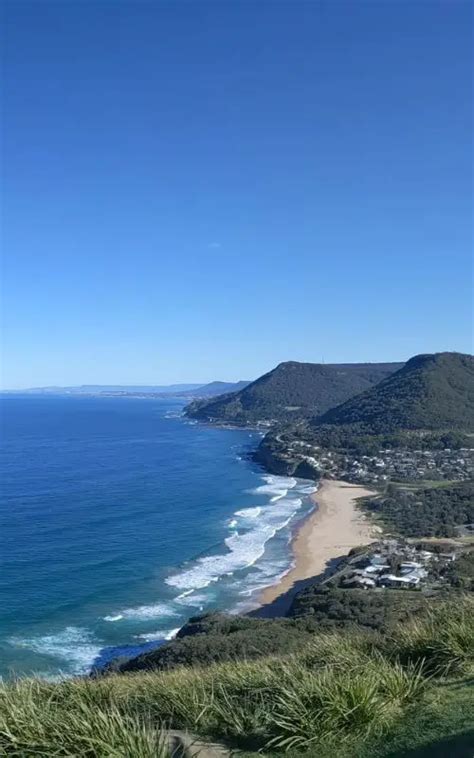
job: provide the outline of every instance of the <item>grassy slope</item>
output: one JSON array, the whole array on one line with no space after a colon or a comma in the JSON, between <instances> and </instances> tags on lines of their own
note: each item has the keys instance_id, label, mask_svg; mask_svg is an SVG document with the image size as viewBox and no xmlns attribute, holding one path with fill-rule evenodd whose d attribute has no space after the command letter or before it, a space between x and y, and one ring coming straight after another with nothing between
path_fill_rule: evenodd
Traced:
<instances>
[{"instance_id":1,"label":"grassy slope","mask_svg":"<svg viewBox=\"0 0 474 758\"><path fill-rule=\"evenodd\" d=\"M160 740L161 725L170 725L227 741L232 746L271 755L287 750L293 755L347 758L423 755L412 751L452 743L445 754L462 756L463 752L455 752L453 740L462 745L474 728L471 685L474 672L474 600L467 598L453 606L440 607L426 616L397 628L388 638L336 633L322 634L296 654L250 662L225 663L204 668L183 668L168 672L151 672L69 681L53 685L32 680L0 688L0 756L72 756L88 758L160 758L166 754Z\"/></svg>"},{"instance_id":2,"label":"grassy slope","mask_svg":"<svg viewBox=\"0 0 474 758\"><path fill-rule=\"evenodd\" d=\"M350 756L358 758L447 758L471 758L474 753L474 683L472 678L433 687L426 697L424 707L414 709L403 717L390 733L377 743L370 741L365 744L359 744L357 754ZM329 747L327 751L318 751L317 758L334 758L334 751ZM256 753L243 752L239 758L254 758ZM298 758L302 754L289 751L288 758ZM265 752L264 756L271 756L271 753Z\"/></svg>"},{"instance_id":3,"label":"grassy slope","mask_svg":"<svg viewBox=\"0 0 474 758\"><path fill-rule=\"evenodd\" d=\"M427 697L425 707L407 714L403 720L398 724L384 744L367 749L364 758L444 758L448 755L452 758L471 758L474 753L474 680L468 679L459 682L455 682L433 688Z\"/></svg>"}]
</instances>

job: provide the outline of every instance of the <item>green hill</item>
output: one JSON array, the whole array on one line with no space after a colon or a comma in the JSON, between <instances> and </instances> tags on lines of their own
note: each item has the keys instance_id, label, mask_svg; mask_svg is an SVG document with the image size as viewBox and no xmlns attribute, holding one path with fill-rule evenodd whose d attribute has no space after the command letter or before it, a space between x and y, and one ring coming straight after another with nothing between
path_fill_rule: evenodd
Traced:
<instances>
[{"instance_id":1,"label":"green hill","mask_svg":"<svg viewBox=\"0 0 474 758\"><path fill-rule=\"evenodd\" d=\"M243 425L261 422L286 421L322 414L330 408L371 387L399 369L404 364L396 363L366 364L319 364L292 362L284 362L240 391L208 400L201 400L190 404L186 410L187 415L193 418L206 421Z\"/></svg>"},{"instance_id":2,"label":"green hill","mask_svg":"<svg viewBox=\"0 0 474 758\"><path fill-rule=\"evenodd\" d=\"M401 369L366 391L327 411L316 419L316 425L343 425L377 434L402 430L455 430L474 431L474 357L468 354L444 353L418 355L409 360Z\"/></svg>"}]
</instances>

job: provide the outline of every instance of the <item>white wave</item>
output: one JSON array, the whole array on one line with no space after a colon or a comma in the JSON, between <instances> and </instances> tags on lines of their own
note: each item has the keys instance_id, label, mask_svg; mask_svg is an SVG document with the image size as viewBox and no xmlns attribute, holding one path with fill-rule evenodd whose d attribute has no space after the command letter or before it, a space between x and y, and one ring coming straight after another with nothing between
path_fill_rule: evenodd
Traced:
<instances>
[{"instance_id":1,"label":"white wave","mask_svg":"<svg viewBox=\"0 0 474 758\"><path fill-rule=\"evenodd\" d=\"M54 657L68 663L74 674L86 673L99 654L102 647L90 631L71 626L66 628L60 633L28 638L10 638L9 643L15 646L31 650L38 654Z\"/></svg>"},{"instance_id":2,"label":"white wave","mask_svg":"<svg viewBox=\"0 0 474 758\"><path fill-rule=\"evenodd\" d=\"M263 479L266 483L259 486L252 491L253 494L263 495L267 494L271 496L271 502L274 502L286 496L289 490L294 488L297 484L297 480L293 477L277 476L264 476Z\"/></svg>"},{"instance_id":3,"label":"white wave","mask_svg":"<svg viewBox=\"0 0 474 758\"><path fill-rule=\"evenodd\" d=\"M309 485L300 485L298 488L298 492L304 495L309 495L313 494L317 492L318 488L316 485L312 485L308 484Z\"/></svg>"},{"instance_id":4,"label":"white wave","mask_svg":"<svg viewBox=\"0 0 474 758\"><path fill-rule=\"evenodd\" d=\"M232 534L225 541L228 553L202 557L195 561L191 566L176 574L172 575L166 579L168 585L181 589L202 589L217 581L224 575L228 575L251 566L263 556L266 544L277 532L288 524L302 504L301 498L282 498L276 503L261 508L258 516L253 520L252 527L246 531Z\"/></svg>"},{"instance_id":5,"label":"white wave","mask_svg":"<svg viewBox=\"0 0 474 758\"><path fill-rule=\"evenodd\" d=\"M255 507L251 507L243 509L236 511L234 515L243 518L248 518L253 519L258 517L262 511L262 507L257 506Z\"/></svg>"},{"instance_id":6,"label":"white wave","mask_svg":"<svg viewBox=\"0 0 474 758\"><path fill-rule=\"evenodd\" d=\"M236 524L238 523L237 519L231 519L229 523L229 528L233 528L238 525Z\"/></svg>"},{"instance_id":7,"label":"white wave","mask_svg":"<svg viewBox=\"0 0 474 758\"><path fill-rule=\"evenodd\" d=\"M176 628L171 630L158 630L154 632L137 635L136 634L134 638L143 640L147 642L162 640L170 641L175 638L181 627Z\"/></svg>"},{"instance_id":8,"label":"white wave","mask_svg":"<svg viewBox=\"0 0 474 758\"><path fill-rule=\"evenodd\" d=\"M193 590L187 590L179 595L174 599L177 601L182 601L182 599L189 595L193 593Z\"/></svg>"},{"instance_id":9,"label":"white wave","mask_svg":"<svg viewBox=\"0 0 474 758\"><path fill-rule=\"evenodd\" d=\"M192 589L187 592L179 596L175 600L175 602L185 606L197 607L201 608L204 604L208 602L210 598L206 595L202 593L197 593Z\"/></svg>"},{"instance_id":10,"label":"white wave","mask_svg":"<svg viewBox=\"0 0 474 758\"><path fill-rule=\"evenodd\" d=\"M284 576L288 574L294 564L292 561L284 559L280 561L276 560L264 562L254 567L253 572L240 581L236 583L235 589L241 598L245 598L238 602L230 611L231 614L239 614L246 613L260 606L258 598L260 593L266 588L279 583Z\"/></svg>"},{"instance_id":11,"label":"white wave","mask_svg":"<svg viewBox=\"0 0 474 758\"><path fill-rule=\"evenodd\" d=\"M119 613L113 616L108 616L104 617L104 620L109 621L117 621L123 619L129 619L137 620L162 617L170 617L178 615L176 610L166 603L155 603L157 604L146 605L135 608L131 608L123 610Z\"/></svg>"}]
</instances>

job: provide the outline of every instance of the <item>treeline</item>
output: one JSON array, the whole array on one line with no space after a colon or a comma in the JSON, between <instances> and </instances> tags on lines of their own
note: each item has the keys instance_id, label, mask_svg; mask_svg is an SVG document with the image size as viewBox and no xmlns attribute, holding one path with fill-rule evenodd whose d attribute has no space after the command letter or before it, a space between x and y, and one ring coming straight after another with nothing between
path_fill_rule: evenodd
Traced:
<instances>
[{"instance_id":1,"label":"treeline","mask_svg":"<svg viewBox=\"0 0 474 758\"><path fill-rule=\"evenodd\" d=\"M323 425L315 426L309 425L305 434L305 439L309 442L327 449L343 453L347 452L359 456L363 455L374 456L382 449L427 450L444 450L449 449L456 450L472 446L472 439L465 434L457 431L441 432L415 432L403 431L381 434L376 434L372 432L369 425L358 427L354 425L339 426Z\"/></svg>"},{"instance_id":2,"label":"treeline","mask_svg":"<svg viewBox=\"0 0 474 758\"><path fill-rule=\"evenodd\" d=\"M361 589L341 589L327 584L322 586L315 584L303 590L296 595L288 615L297 618L305 617L315 621L320 629L343 628L352 625L386 632L396 623L407 620L416 612L426 607L426 599L419 593L411 593L404 591L374 592Z\"/></svg>"},{"instance_id":3,"label":"treeline","mask_svg":"<svg viewBox=\"0 0 474 758\"><path fill-rule=\"evenodd\" d=\"M191 618L179 632L177 638L163 646L128 661L117 659L107 666L107 672L116 671L163 670L183 666L207 665L212 663L242 660L251 660L275 654L285 655L296 651L309 642L317 629L315 620L281 618L273 619L261 619L248 616L230 616L219 613L210 613Z\"/></svg>"},{"instance_id":4,"label":"treeline","mask_svg":"<svg viewBox=\"0 0 474 758\"><path fill-rule=\"evenodd\" d=\"M474 481L468 481L454 484L449 486L422 488L411 490L390 485L387 496L366 501L366 507L378 514L390 529L406 536L418 536L451 537L456 536L456 527L468 524L474 523Z\"/></svg>"}]
</instances>

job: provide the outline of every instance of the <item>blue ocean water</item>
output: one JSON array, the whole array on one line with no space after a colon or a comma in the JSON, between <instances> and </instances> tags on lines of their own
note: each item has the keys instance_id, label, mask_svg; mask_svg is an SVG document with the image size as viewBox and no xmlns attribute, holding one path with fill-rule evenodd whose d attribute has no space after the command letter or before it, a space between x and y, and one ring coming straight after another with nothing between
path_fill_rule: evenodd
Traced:
<instances>
[{"instance_id":1,"label":"blue ocean water","mask_svg":"<svg viewBox=\"0 0 474 758\"><path fill-rule=\"evenodd\" d=\"M87 672L95 662L151 647L172 636L191 614L209 609L245 610L253 603L257 589L275 582L290 566L290 527L311 508L309 482L267 475L247 460L260 435L250 431L213 429L184 420L181 400L50 396L2 396L1 403L0 606L0 675L36 673L47 677Z\"/></svg>"}]
</instances>

